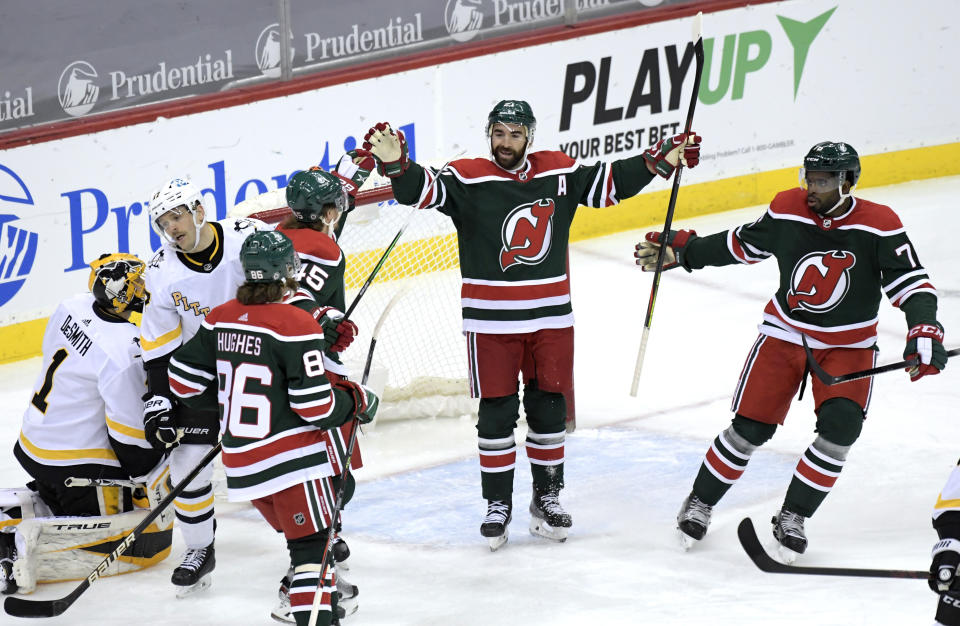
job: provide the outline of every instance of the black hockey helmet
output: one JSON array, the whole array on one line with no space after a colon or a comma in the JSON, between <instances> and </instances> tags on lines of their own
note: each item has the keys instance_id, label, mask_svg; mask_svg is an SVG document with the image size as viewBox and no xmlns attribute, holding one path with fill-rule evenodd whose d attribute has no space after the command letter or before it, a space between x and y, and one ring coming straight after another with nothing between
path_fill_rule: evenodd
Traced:
<instances>
[{"instance_id":1,"label":"black hockey helmet","mask_svg":"<svg viewBox=\"0 0 960 626\"><path fill-rule=\"evenodd\" d=\"M88 287L98 304L105 309L120 312L127 310L142 312L144 304L148 299L142 275L145 268L144 263L135 255L124 253L103 254L96 260L90 263L91 271L88 282Z\"/></svg>"},{"instance_id":2,"label":"black hockey helmet","mask_svg":"<svg viewBox=\"0 0 960 626\"><path fill-rule=\"evenodd\" d=\"M858 154L852 146L843 142L824 141L817 144L812 147L804 158L804 171L845 172L845 180L850 182L851 186L856 185L860 176L861 168Z\"/></svg>"}]
</instances>

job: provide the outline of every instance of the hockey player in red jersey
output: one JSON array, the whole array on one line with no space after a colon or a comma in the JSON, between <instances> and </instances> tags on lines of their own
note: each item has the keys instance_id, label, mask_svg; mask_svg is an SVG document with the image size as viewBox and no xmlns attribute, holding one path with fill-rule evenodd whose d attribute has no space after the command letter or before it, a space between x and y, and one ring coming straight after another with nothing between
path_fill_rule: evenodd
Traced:
<instances>
[{"instance_id":1,"label":"hockey player in red jersey","mask_svg":"<svg viewBox=\"0 0 960 626\"><path fill-rule=\"evenodd\" d=\"M668 178L681 159L691 168L699 161L699 138L692 133L664 139L641 154L626 159L584 166L560 151L531 151L537 122L527 101L503 100L489 112L486 130L491 157L456 160L439 173L409 160L404 136L383 122L368 130L364 146L378 158L380 171L391 178L395 199L404 204L436 209L451 217L457 230L462 286L463 329L467 339L471 396L480 398L478 432L482 493L489 506L480 530L495 550L507 540L507 526L512 518L513 477L517 445L514 436L520 405L518 378L524 383L523 403L528 427L526 450L533 476L533 496L530 504L531 532L556 541L565 541L572 519L557 499L564 482L565 392L572 388L573 360L573 320L567 271L569 228L578 206L608 207L636 194L658 174Z\"/></svg>"},{"instance_id":2,"label":"hockey player in red jersey","mask_svg":"<svg viewBox=\"0 0 960 626\"><path fill-rule=\"evenodd\" d=\"M905 358L919 357L920 365L910 371L911 380L939 373L946 365L942 326L937 321L937 295L898 216L888 207L850 195L861 174L858 153L845 142L821 142L811 148L800 171L800 187L778 193L760 219L734 229L702 237L690 230L670 231L664 268L681 267L689 271L710 265L751 264L775 256L781 273L778 290L765 307L760 331L741 372L731 409L735 414L731 426L719 434L707 452L693 486L677 517L680 536L687 548L705 535L714 506L742 475L753 452L774 435L807 373L803 335L820 365L831 373L868 369L875 364L878 312L882 293L905 314L907 325ZM790 561L807 548L804 520L814 514L838 478L850 449L859 436L869 404L872 387L871 377L829 387L812 377L817 437L799 459L781 509L773 518L773 531L784 559ZM649 271L655 268L663 233L651 232L636 248L637 263Z\"/></svg>"},{"instance_id":3,"label":"hockey player in red jersey","mask_svg":"<svg viewBox=\"0 0 960 626\"><path fill-rule=\"evenodd\" d=\"M246 282L237 290L237 298L209 311L196 335L173 354L169 366L171 391L187 405L213 407L219 400L223 423L223 462L227 478L228 498L232 501L251 501L273 528L284 533L294 570L290 590L291 609L297 625L307 625L317 588L321 593L318 625L338 623L333 613L336 603L333 560L328 557L325 580L320 581L325 546L334 521L331 517L336 499L335 474L323 432L355 418L365 424L375 416L379 401L375 394L359 384L347 380L329 381L325 373L322 354L328 346L314 316L290 302L310 296L298 288L295 278L299 264L292 242L280 232L257 232L247 237L239 253Z\"/></svg>"},{"instance_id":4,"label":"hockey player in red jersey","mask_svg":"<svg viewBox=\"0 0 960 626\"><path fill-rule=\"evenodd\" d=\"M371 173L373 157L359 156L353 151L344 155L333 174L317 168L295 174L286 187L286 198L291 214L276 228L292 241L301 265L298 280L301 287L310 293L325 315L341 318L345 307L345 257L336 240L344 227L345 217L359 188ZM357 610L358 588L344 577L350 550L340 534L341 519L336 519L334 527L336 532L333 553L338 566L337 588L339 594L339 606L345 616ZM351 320L342 320L335 327L339 340L324 352L324 367L331 382L347 379L349 373L338 357L357 333L356 325ZM350 422L341 427L325 431L329 455L336 475L341 475L347 447L354 425ZM363 467L358 439L351 457L347 493L352 494L356 487L352 471ZM274 619L282 621L288 605L284 594L289 585L281 581L280 604L273 612Z\"/></svg>"}]
</instances>

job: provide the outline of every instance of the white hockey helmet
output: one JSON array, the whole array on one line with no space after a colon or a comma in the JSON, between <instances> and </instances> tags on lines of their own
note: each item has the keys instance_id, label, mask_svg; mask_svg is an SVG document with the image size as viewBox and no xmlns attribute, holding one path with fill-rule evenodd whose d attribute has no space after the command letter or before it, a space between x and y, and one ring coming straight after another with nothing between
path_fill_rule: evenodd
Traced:
<instances>
[{"instance_id":1,"label":"white hockey helmet","mask_svg":"<svg viewBox=\"0 0 960 626\"><path fill-rule=\"evenodd\" d=\"M203 217L199 217L197 209L201 204L201 193L192 183L183 178L177 177L168 181L153 194L149 203L149 212L151 224L155 232L165 241L173 247L179 248L178 244L170 237L160 225L160 218L170 212L187 210L192 216L195 227L195 237L193 245L188 249L181 249L185 252L193 252L199 244L201 229L206 222L205 213Z\"/></svg>"}]
</instances>

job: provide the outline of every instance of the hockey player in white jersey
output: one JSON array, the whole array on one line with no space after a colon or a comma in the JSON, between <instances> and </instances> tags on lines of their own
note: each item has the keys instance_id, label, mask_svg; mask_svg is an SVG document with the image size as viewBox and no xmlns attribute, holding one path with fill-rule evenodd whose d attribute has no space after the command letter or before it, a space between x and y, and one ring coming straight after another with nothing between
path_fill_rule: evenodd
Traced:
<instances>
[{"instance_id":1,"label":"hockey player in white jersey","mask_svg":"<svg viewBox=\"0 0 960 626\"><path fill-rule=\"evenodd\" d=\"M88 292L62 300L47 324L42 344L43 362L13 450L15 458L33 479L25 488L0 490L0 588L5 593L30 592L37 582L84 578L107 553L95 554L106 535L56 529L70 526L64 519L82 515L84 531L109 527L112 533L132 529L141 518L123 514L148 507L134 486L155 470L157 482L163 482L162 452L152 449L143 432L141 396L145 388L145 378L140 359L139 330L137 326L146 295L142 278L144 263L132 254L105 254L91 264ZM158 563L170 553L172 517L134 542L131 553L144 561L122 572Z\"/></svg>"},{"instance_id":2,"label":"hockey player in white jersey","mask_svg":"<svg viewBox=\"0 0 960 626\"><path fill-rule=\"evenodd\" d=\"M960 561L960 463L953 470L936 501L932 517L933 525L940 539L934 546L928 582L931 589L939 595L936 612L935 626L960 626Z\"/></svg>"},{"instance_id":3,"label":"hockey player in white jersey","mask_svg":"<svg viewBox=\"0 0 960 626\"><path fill-rule=\"evenodd\" d=\"M175 403L169 389L167 366L171 354L196 334L202 320L211 309L235 297L237 287L245 281L238 254L241 244L250 233L267 227L260 221L242 218L229 218L222 221L208 221L199 191L191 182L174 177L153 194L149 207L151 224L164 243L148 264L145 277L150 299L144 310L141 333L144 367L147 373L148 393L144 396L143 415L146 439L161 449L170 448L170 469L175 484L191 471L219 439L219 416L217 411L191 409ZM215 563L214 538L214 497L211 484L212 465L208 465L175 502L175 512L187 549L180 566L175 569L171 579L180 597L209 586Z\"/></svg>"}]
</instances>

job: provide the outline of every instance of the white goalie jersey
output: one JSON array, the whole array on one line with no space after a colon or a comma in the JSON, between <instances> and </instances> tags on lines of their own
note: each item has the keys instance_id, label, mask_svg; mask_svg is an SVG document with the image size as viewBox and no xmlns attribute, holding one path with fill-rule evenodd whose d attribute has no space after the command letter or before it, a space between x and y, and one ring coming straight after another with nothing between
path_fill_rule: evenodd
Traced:
<instances>
[{"instance_id":1,"label":"white goalie jersey","mask_svg":"<svg viewBox=\"0 0 960 626\"><path fill-rule=\"evenodd\" d=\"M122 476L120 462L108 438L127 446L152 450L144 438L141 397L147 388L140 357L139 330L133 323L107 316L94 308L95 296L87 293L67 298L58 307L47 323L43 341L43 363L25 414L15 453L25 468L34 476L43 476L46 469L82 466L117 468L117 472L105 471L106 476Z\"/></svg>"},{"instance_id":2,"label":"white goalie jersey","mask_svg":"<svg viewBox=\"0 0 960 626\"><path fill-rule=\"evenodd\" d=\"M215 307L236 297L237 288L245 281L239 257L240 246L249 234L258 230L269 230L269 226L258 220L245 218L229 218L218 222L210 222L216 231L215 246L219 246L210 263L198 264L166 243L151 259L144 274L149 300L144 310L141 326L141 344L144 360L148 361L167 356L195 335L207 313Z\"/></svg>"}]
</instances>

